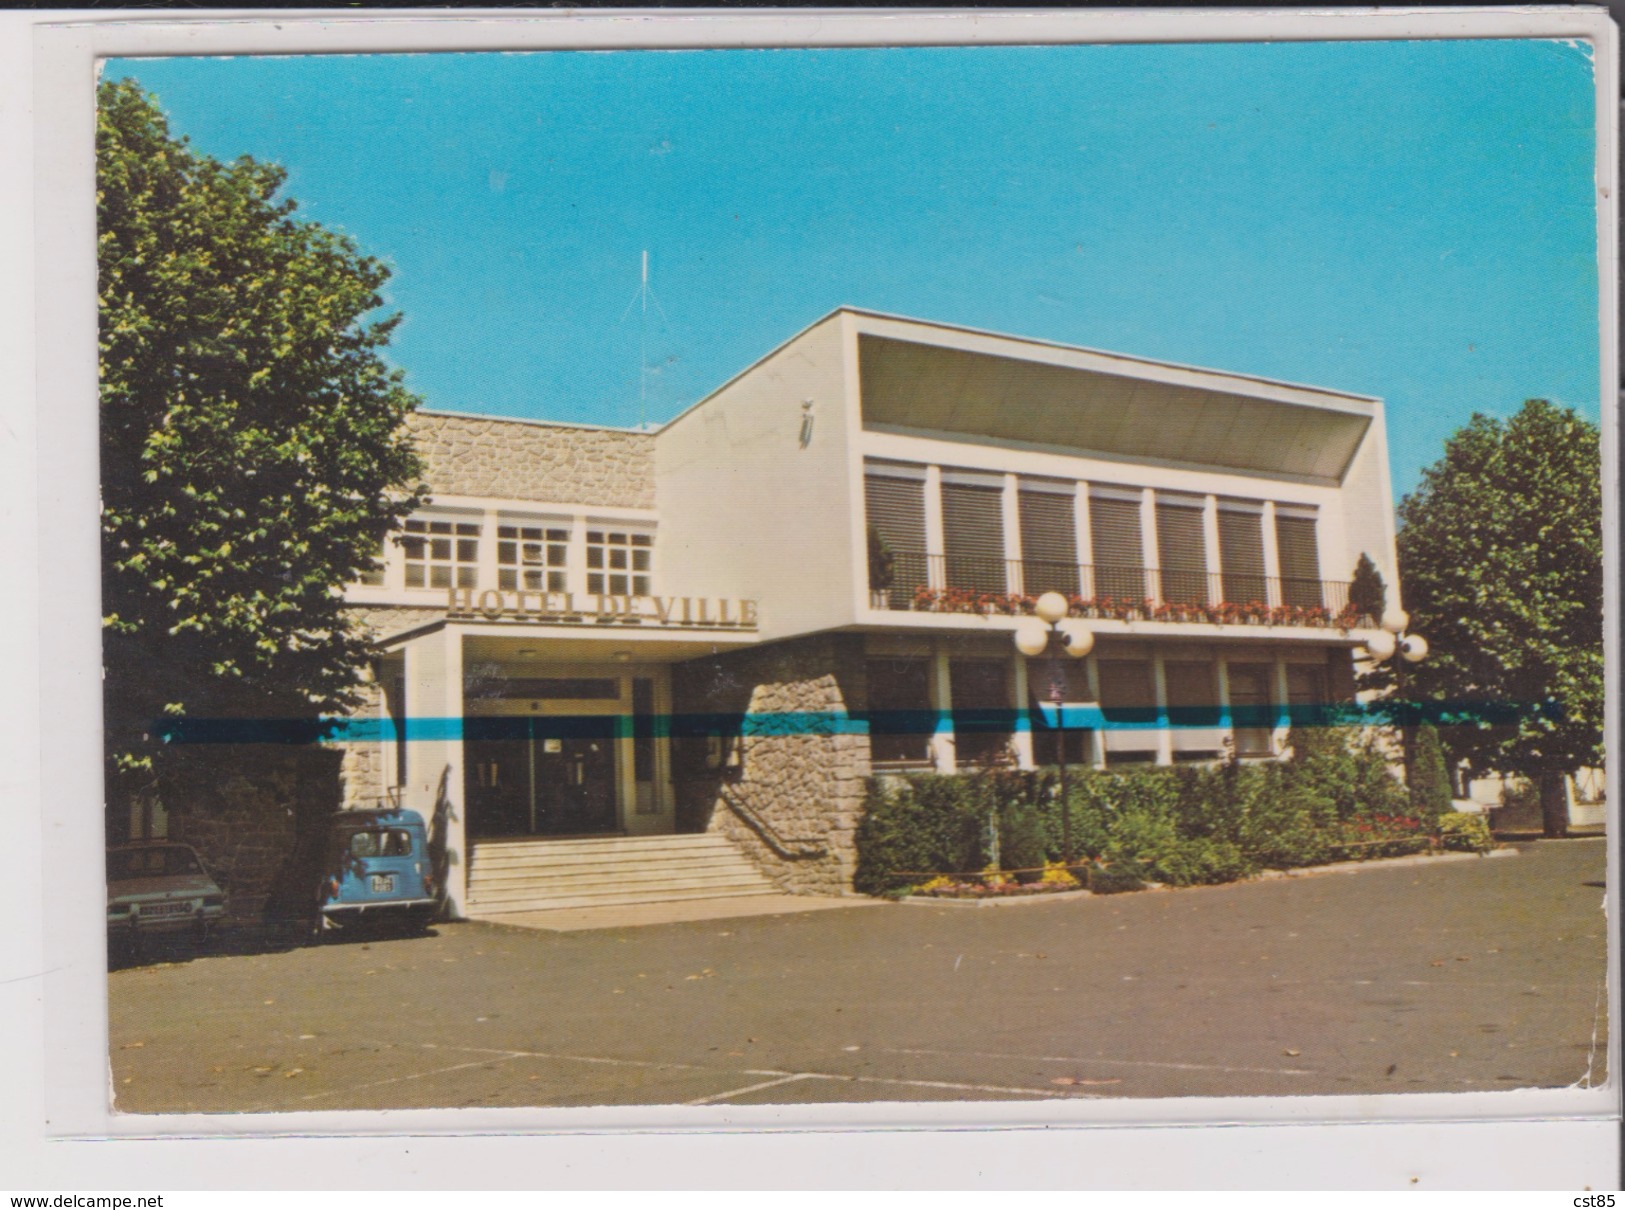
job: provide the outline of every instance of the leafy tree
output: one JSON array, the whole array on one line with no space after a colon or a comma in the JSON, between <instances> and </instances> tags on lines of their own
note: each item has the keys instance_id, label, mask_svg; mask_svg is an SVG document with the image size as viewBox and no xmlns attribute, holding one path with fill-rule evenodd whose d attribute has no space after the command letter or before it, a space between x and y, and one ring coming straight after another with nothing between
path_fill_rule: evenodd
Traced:
<instances>
[{"instance_id":1,"label":"leafy tree","mask_svg":"<svg viewBox=\"0 0 1625 1210\"><path fill-rule=\"evenodd\" d=\"M1466 759L1474 773L1497 772L1524 776L1540 784L1547 833L1560 835L1565 825L1564 774L1601 761L1603 707L1602 526L1598 427L1568 409L1531 399L1507 422L1477 414L1447 442L1444 458L1424 471L1421 487L1400 504L1399 560L1412 629L1426 636L1432 650L1425 662L1402 669L1401 696L1459 704L1464 720L1447 726L1442 736L1454 759Z\"/></svg>"},{"instance_id":2,"label":"leafy tree","mask_svg":"<svg viewBox=\"0 0 1625 1210\"><path fill-rule=\"evenodd\" d=\"M388 271L343 236L292 216L297 204L278 196L285 170L244 157L228 164L198 153L172 134L154 98L124 80L98 88L97 165L104 656L110 808L134 793L151 793L180 759L152 724L159 718L313 718L352 705L367 644L334 589L373 566L385 535L421 500L420 467L402 425L416 401L380 357L399 316L372 321Z\"/></svg>"},{"instance_id":3,"label":"leafy tree","mask_svg":"<svg viewBox=\"0 0 1625 1210\"><path fill-rule=\"evenodd\" d=\"M1386 585L1380 571L1368 554L1362 552L1355 567L1349 589L1349 603L1362 615L1375 621L1379 620L1384 612L1387 592Z\"/></svg>"}]
</instances>

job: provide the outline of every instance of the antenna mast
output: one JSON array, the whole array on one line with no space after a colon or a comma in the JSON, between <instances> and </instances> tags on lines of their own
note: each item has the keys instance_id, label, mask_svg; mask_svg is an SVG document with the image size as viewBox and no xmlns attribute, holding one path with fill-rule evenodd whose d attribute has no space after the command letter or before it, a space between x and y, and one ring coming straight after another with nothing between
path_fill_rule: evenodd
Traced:
<instances>
[{"instance_id":1,"label":"antenna mast","mask_svg":"<svg viewBox=\"0 0 1625 1210\"><path fill-rule=\"evenodd\" d=\"M647 353L647 317L650 301L654 303L656 310L665 318L663 309L654 295L649 282L649 252L643 249L641 256L641 270L639 290L623 315L623 322L635 304L640 310L639 402L638 407L638 430L643 431L647 425L646 413L648 376Z\"/></svg>"}]
</instances>

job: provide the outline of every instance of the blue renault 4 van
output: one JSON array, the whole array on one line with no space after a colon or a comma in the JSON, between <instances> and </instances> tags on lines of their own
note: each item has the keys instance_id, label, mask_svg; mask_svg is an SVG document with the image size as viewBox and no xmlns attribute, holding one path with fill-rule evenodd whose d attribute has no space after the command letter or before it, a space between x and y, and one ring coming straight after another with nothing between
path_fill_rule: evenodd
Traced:
<instances>
[{"instance_id":1,"label":"blue renault 4 van","mask_svg":"<svg viewBox=\"0 0 1625 1210\"><path fill-rule=\"evenodd\" d=\"M331 822L326 864L317 894L317 913L312 934L319 940L325 933L371 923L396 923L418 931L427 926L438 910L440 901L429 854L427 831L423 818L417 812L398 808L338 812Z\"/></svg>"}]
</instances>

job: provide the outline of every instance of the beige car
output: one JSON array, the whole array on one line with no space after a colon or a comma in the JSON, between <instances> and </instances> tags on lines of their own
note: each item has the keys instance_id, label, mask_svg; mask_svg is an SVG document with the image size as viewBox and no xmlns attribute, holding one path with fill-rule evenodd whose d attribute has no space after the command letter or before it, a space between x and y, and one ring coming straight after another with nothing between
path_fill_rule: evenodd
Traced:
<instances>
[{"instance_id":1,"label":"beige car","mask_svg":"<svg viewBox=\"0 0 1625 1210\"><path fill-rule=\"evenodd\" d=\"M195 851L185 844L157 841L124 844L107 850L107 881L108 927L110 937L125 937L135 941L148 934L190 932L199 943L206 941L212 928L225 913L225 894L204 869Z\"/></svg>"}]
</instances>

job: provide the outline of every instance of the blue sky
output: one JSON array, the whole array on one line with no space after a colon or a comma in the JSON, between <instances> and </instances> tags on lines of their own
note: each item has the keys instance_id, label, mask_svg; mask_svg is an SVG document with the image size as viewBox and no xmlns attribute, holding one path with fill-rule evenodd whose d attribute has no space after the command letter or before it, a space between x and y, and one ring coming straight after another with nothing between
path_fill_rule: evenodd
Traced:
<instances>
[{"instance_id":1,"label":"blue sky","mask_svg":"<svg viewBox=\"0 0 1625 1210\"><path fill-rule=\"evenodd\" d=\"M200 150L227 159L244 153L283 164L303 215L346 232L394 269L387 301L406 315L390 354L431 408L628 425L639 422L640 361L645 362L648 421L665 420L840 304L1383 396L1387 400L1396 495L1474 410L1505 416L1538 395L1599 415L1592 60L1586 48L1558 42L1447 42L416 55L110 61L103 75L138 78ZM649 250L655 299L644 327L636 303L641 251Z\"/></svg>"}]
</instances>

